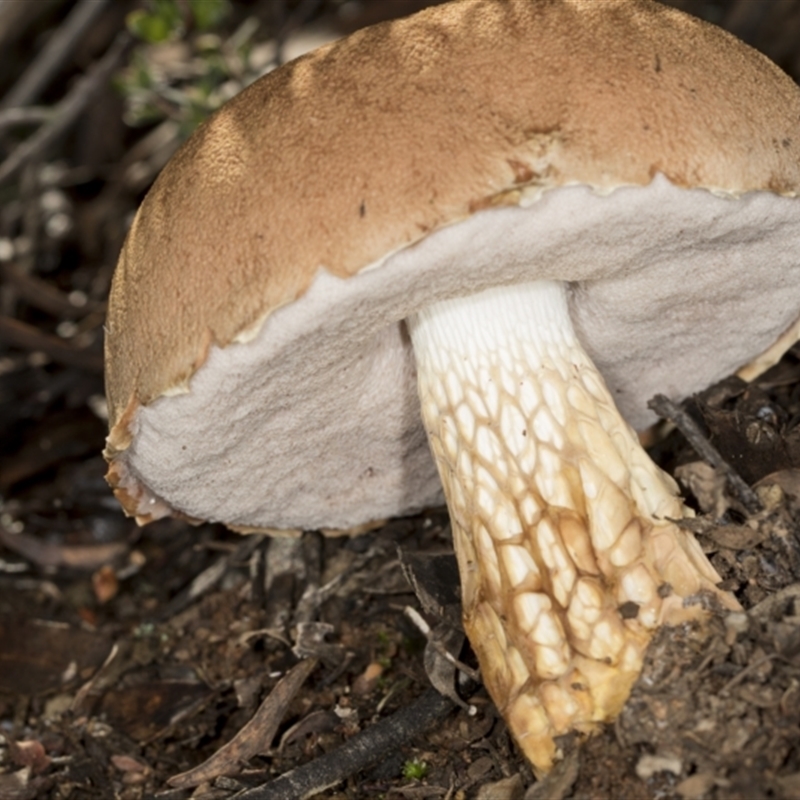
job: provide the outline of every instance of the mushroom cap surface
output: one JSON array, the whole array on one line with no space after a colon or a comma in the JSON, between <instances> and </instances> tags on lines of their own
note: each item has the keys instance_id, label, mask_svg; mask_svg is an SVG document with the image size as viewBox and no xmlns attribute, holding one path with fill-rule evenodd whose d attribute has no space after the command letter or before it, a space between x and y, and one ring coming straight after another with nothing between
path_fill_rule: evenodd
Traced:
<instances>
[{"instance_id":1,"label":"mushroom cap surface","mask_svg":"<svg viewBox=\"0 0 800 800\"><path fill-rule=\"evenodd\" d=\"M573 283L571 310L578 334L615 394L621 410L635 427L649 423L646 400L658 390L679 398L723 376L764 351L799 316L800 300L800 90L772 62L721 30L649 0L460 0L354 34L271 72L241 93L199 128L162 172L134 220L114 276L107 327L107 386L111 428L108 440L109 478L125 509L144 522L173 511L242 528L346 527L440 502L440 486L419 417L413 357L402 319L425 303L481 290L493 284L552 278Z\"/></svg>"}]
</instances>

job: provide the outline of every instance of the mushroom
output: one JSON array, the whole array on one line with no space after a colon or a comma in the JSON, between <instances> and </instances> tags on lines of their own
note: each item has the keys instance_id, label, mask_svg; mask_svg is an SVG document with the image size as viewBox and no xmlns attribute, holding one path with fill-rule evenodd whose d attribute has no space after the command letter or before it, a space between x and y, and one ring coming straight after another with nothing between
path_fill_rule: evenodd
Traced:
<instances>
[{"instance_id":1,"label":"mushroom","mask_svg":"<svg viewBox=\"0 0 800 800\"><path fill-rule=\"evenodd\" d=\"M647 0L462 0L354 34L278 69L253 84L201 126L161 173L133 222L115 274L107 324L108 478L125 510L144 523L168 514L223 522L236 530L345 529L438 504L446 496L461 575L465 625L486 684L526 756L543 771L560 755L553 738L570 730L586 732L619 713L655 628L705 614L691 599L705 590L730 609L737 607L693 538L673 521L688 515L673 481L650 462L633 431L653 421L645 401L658 391L680 399L752 361L792 329L800 310L800 90L769 60L715 27Z\"/></svg>"}]
</instances>

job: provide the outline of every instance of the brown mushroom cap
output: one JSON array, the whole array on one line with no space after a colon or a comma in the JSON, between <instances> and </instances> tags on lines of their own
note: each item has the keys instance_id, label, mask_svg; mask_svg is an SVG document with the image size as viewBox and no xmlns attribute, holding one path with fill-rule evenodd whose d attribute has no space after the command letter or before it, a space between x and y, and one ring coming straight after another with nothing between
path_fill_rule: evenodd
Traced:
<instances>
[{"instance_id":1,"label":"brown mushroom cap","mask_svg":"<svg viewBox=\"0 0 800 800\"><path fill-rule=\"evenodd\" d=\"M320 525L343 526L424 506L441 496L418 416L413 359L400 321L419 304L502 282L548 278L576 282L571 311L579 334L633 423L647 422L642 403L656 389L678 396L699 388L764 351L796 317L800 302L800 236L795 196L800 184L800 91L772 62L718 29L649 0L461 0L355 34L274 71L244 91L201 127L165 168L137 215L121 256L110 299L107 342L110 478L127 510L144 521L172 510L245 527ZM468 261L469 290L454 278L455 268L436 279L434 267ZM489 277L501 244L516 235L519 248ZM252 381L257 398L244 403L241 392ZM254 491L274 499L240 505ZM418 268L424 287L410 278Z\"/></svg>"}]
</instances>

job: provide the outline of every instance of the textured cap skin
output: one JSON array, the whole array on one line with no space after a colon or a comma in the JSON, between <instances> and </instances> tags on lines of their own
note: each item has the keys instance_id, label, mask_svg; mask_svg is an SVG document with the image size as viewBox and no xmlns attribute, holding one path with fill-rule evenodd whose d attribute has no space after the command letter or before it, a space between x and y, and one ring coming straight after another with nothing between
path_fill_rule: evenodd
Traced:
<instances>
[{"instance_id":1,"label":"textured cap skin","mask_svg":"<svg viewBox=\"0 0 800 800\"><path fill-rule=\"evenodd\" d=\"M700 187L735 195L755 189L793 196L800 185L800 93L791 80L766 58L714 27L648 0L461 0L355 34L270 73L232 100L198 130L165 168L138 213L122 252L111 292L106 343L110 431L107 450L114 484L115 460L131 443L136 410L160 397L187 391L190 378L205 363L211 344L223 347L252 335L268 315L304 294L321 268L344 278L441 228L491 206L516 204L527 186L546 190L578 182L606 192L623 185L647 185L658 172L678 187Z\"/></svg>"}]
</instances>

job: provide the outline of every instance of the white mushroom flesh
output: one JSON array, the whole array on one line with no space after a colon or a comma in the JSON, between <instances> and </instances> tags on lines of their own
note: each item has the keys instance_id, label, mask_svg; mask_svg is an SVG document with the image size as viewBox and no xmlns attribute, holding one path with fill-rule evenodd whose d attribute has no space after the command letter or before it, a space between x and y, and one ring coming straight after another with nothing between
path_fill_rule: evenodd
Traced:
<instances>
[{"instance_id":1,"label":"white mushroom flesh","mask_svg":"<svg viewBox=\"0 0 800 800\"><path fill-rule=\"evenodd\" d=\"M465 628L477 654L486 685L529 760L547 770L559 753L553 737L575 730L586 732L619 712L641 667L644 651L656 627L696 616L699 606L684 608L683 600L703 590L714 592L729 607L738 607L734 599L716 589L719 577L692 536L670 521L688 515L673 480L653 464L617 410L603 379L577 341L569 315L566 283L539 281L492 289L465 298L435 303L408 320L416 361L423 418L447 498L462 583Z\"/></svg>"}]
</instances>

